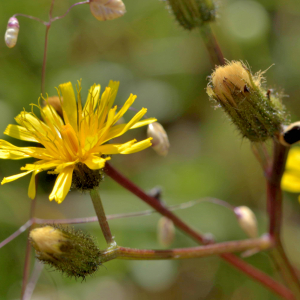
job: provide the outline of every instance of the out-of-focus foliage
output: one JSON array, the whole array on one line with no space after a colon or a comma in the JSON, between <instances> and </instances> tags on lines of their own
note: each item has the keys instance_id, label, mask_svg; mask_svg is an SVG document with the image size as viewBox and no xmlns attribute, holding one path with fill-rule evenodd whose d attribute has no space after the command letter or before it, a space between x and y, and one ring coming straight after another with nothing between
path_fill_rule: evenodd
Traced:
<instances>
[{"instance_id":1,"label":"out-of-focus foliage","mask_svg":"<svg viewBox=\"0 0 300 300\"><path fill-rule=\"evenodd\" d=\"M237 206L246 205L252 208L258 219L260 234L267 228L264 178L246 140L242 140L221 110L214 110L205 92L206 78L213 69L198 31L188 32L181 28L165 8L165 2L156 0L148 1L126 0L126 16L113 21L99 22L91 14L87 4L73 8L67 17L53 24L50 33L46 85L49 96L57 94L54 87L66 81L82 79L84 95L94 82L100 82L104 88L110 79L122 81L116 102L122 104L130 92L137 94L136 108L147 107L149 117L156 116L168 132L171 147L167 157L160 157L151 149L136 154L114 158L113 164L146 191L158 185L163 187L164 200L171 205L208 196L217 197ZM82 282L64 278L59 273L43 271L32 299L57 299L61 300L98 299L130 300L135 299L227 299L279 299L268 291L216 257L182 261L139 262L115 260L108 263L95 275ZM235 1L219 1L219 17L213 26L226 58L247 61L255 72L276 63L266 74L268 86L290 96L284 100L294 122L300 117L300 41L299 37L300 17L300 2L296 0L285 1L281 0ZM20 31L17 46L11 50L6 47L3 40L0 44L0 132L24 108L29 109L29 104L37 102L40 92L40 78L45 28L37 22L20 17ZM246 238L231 211L213 204L203 203L191 209L177 211L178 215L200 231L213 233L217 241ZM28 177L0 187L0 240L6 237L28 220L30 200L27 196ZM43 218L64 218L94 216L91 199L87 196L72 191L61 205L48 200L54 177L40 175L36 216ZM26 233L0 250L0 300L19 299L25 252ZM119 245L143 248L159 248L156 235L158 215L111 221L112 231ZM107 177L101 186L101 195L108 214L129 212L147 209L146 205ZM297 246L300 242L299 229L299 205L295 195L287 194L285 198L284 240L289 255L295 266L300 266ZM24 13L47 19L50 0L19 1L0 1L0 27L4 36L8 19L15 13ZM25 161L4 161L0 162L0 177L16 174ZM246 260L272 275L273 268L266 255L261 253ZM97 224L77 226L97 236L100 248L104 248L105 243ZM178 231L173 247L183 247L196 244ZM56 2L54 14L61 16L74 1L66 0ZM146 129L141 128L129 133L132 138L145 139Z\"/></svg>"}]
</instances>

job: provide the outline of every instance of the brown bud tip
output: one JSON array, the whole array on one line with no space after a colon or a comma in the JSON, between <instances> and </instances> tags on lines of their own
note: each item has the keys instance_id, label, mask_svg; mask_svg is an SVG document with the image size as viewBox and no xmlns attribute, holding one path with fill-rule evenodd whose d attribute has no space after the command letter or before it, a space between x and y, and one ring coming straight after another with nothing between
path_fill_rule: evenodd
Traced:
<instances>
[{"instance_id":1,"label":"brown bud tip","mask_svg":"<svg viewBox=\"0 0 300 300\"><path fill-rule=\"evenodd\" d=\"M124 5L123 1L119 0L90 0L89 4L91 12L96 19L100 21L112 20L120 17L124 15L126 11L125 5Z\"/></svg>"},{"instance_id":2,"label":"brown bud tip","mask_svg":"<svg viewBox=\"0 0 300 300\"><path fill-rule=\"evenodd\" d=\"M44 99L43 104L44 106L49 105L51 105L58 114L63 118L63 114L62 107L63 98L61 97L60 99L58 96L54 96L52 97L48 97L46 102Z\"/></svg>"},{"instance_id":3,"label":"brown bud tip","mask_svg":"<svg viewBox=\"0 0 300 300\"><path fill-rule=\"evenodd\" d=\"M166 156L168 153L170 145L167 134L163 127L160 123L156 122L149 125L148 126L147 133L148 137L152 137L152 147L157 153L158 154L162 156Z\"/></svg>"},{"instance_id":4,"label":"brown bud tip","mask_svg":"<svg viewBox=\"0 0 300 300\"><path fill-rule=\"evenodd\" d=\"M254 214L251 209L245 206L235 207L234 211L238 220L238 222L242 230L251 238L255 238L258 236L257 229L257 220Z\"/></svg>"}]
</instances>

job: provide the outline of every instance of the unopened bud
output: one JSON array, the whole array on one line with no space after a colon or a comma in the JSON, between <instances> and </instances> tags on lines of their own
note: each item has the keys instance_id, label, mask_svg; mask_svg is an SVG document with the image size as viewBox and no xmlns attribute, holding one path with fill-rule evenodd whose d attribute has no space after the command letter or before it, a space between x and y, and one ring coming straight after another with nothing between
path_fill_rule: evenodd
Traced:
<instances>
[{"instance_id":1,"label":"unopened bud","mask_svg":"<svg viewBox=\"0 0 300 300\"><path fill-rule=\"evenodd\" d=\"M283 126L283 130L280 134L279 136L279 140L282 145L287 146L287 147L300 141L300 121L293 123L288 126Z\"/></svg>"},{"instance_id":2,"label":"unopened bud","mask_svg":"<svg viewBox=\"0 0 300 300\"><path fill-rule=\"evenodd\" d=\"M124 4L122 0L90 0L89 3L91 12L96 19L100 21L112 20L120 17L124 15L126 11L125 5Z\"/></svg>"},{"instance_id":3,"label":"unopened bud","mask_svg":"<svg viewBox=\"0 0 300 300\"><path fill-rule=\"evenodd\" d=\"M251 142L258 142L265 141L267 138L276 136L282 129L282 124L287 123L287 117L280 99L276 96L266 92L261 86L263 72L259 72L254 75L252 75L248 67L240 61L232 61L223 66L218 66L213 73L207 88L207 92L211 99L217 101L229 115L231 119L241 132L243 136L248 138Z\"/></svg>"},{"instance_id":4,"label":"unopened bud","mask_svg":"<svg viewBox=\"0 0 300 300\"><path fill-rule=\"evenodd\" d=\"M254 214L251 209L245 206L241 206L239 207L235 207L234 211L236 216L238 220L238 222L242 230L251 238L255 238L258 236L257 229L257 220Z\"/></svg>"},{"instance_id":5,"label":"unopened bud","mask_svg":"<svg viewBox=\"0 0 300 300\"><path fill-rule=\"evenodd\" d=\"M16 45L18 37L19 29L19 23L17 19L18 18L12 17L8 20L7 29L5 33L5 42L8 48L12 48Z\"/></svg>"},{"instance_id":6,"label":"unopened bud","mask_svg":"<svg viewBox=\"0 0 300 300\"><path fill-rule=\"evenodd\" d=\"M158 232L158 240L161 245L165 247L167 247L171 245L173 243L175 235L175 227L172 221L168 218L163 216L164 217L161 217L158 223L157 234Z\"/></svg>"},{"instance_id":7,"label":"unopened bud","mask_svg":"<svg viewBox=\"0 0 300 300\"><path fill-rule=\"evenodd\" d=\"M168 152L170 146L167 134L166 132L160 123L156 122L153 123L149 125L148 126L147 133L148 137L152 137L152 147L157 153L158 154L162 156L167 156Z\"/></svg>"},{"instance_id":8,"label":"unopened bud","mask_svg":"<svg viewBox=\"0 0 300 300\"><path fill-rule=\"evenodd\" d=\"M69 227L67 227L44 225L46 226L34 229L30 233L30 240L32 245L36 251L36 257L42 262L49 265L71 277L80 277L84 278L89 275L94 273L98 268L100 264L100 251L96 245L92 237L87 234Z\"/></svg>"},{"instance_id":9,"label":"unopened bud","mask_svg":"<svg viewBox=\"0 0 300 300\"><path fill-rule=\"evenodd\" d=\"M63 117L62 103L63 99L62 97L59 98L58 96L54 96L52 97L48 97L46 102L46 100L43 101L43 106L50 105L54 108L55 111L62 117Z\"/></svg>"},{"instance_id":10,"label":"unopened bud","mask_svg":"<svg viewBox=\"0 0 300 300\"><path fill-rule=\"evenodd\" d=\"M207 22L214 21L216 16L216 8L215 4L213 0L168 0L169 5L171 10L180 24L182 26L186 29L190 30L196 27L200 27Z\"/></svg>"}]
</instances>

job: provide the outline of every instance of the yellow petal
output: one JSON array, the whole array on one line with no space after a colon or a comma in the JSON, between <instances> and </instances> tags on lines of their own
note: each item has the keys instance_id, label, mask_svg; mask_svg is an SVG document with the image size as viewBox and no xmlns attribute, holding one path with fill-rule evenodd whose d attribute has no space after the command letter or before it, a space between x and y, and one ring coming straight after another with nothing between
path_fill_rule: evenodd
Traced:
<instances>
[{"instance_id":1,"label":"yellow petal","mask_svg":"<svg viewBox=\"0 0 300 300\"><path fill-rule=\"evenodd\" d=\"M31 157L30 155L22 153L18 151L10 150L0 150L0 158L3 159L8 159L17 160Z\"/></svg>"},{"instance_id":2,"label":"yellow petal","mask_svg":"<svg viewBox=\"0 0 300 300\"><path fill-rule=\"evenodd\" d=\"M50 122L57 128L61 128L64 124L64 123L60 116L54 108L50 105L46 105L42 110L44 115L43 117Z\"/></svg>"},{"instance_id":3,"label":"yellow petal","mask_svg":"<svg viewBox=\"0 0 300 300\"><path fill-rule=\"evenodd\" d=\"M299 174L297 174L289 172L285 172L282 178L281 185L282 189L286 191L296 193L300 192L300 178Z\"/></svg>"},{"instance_id":4,"label":"yellow petal","mask_svg":"<svg viewBox=\"0 0 300 300\"><path fill-rule=\"evenodd\" d=\"M64 200L70 189L72 181L72 177L74 166L73 166L65 168L60 174L59 174L57 178L53 189L49 197L50 201L54 200L58 203L60 203Z\"/></svg>"},{"instance_id":5,"label":"yellow petal","mask_svg":"<svg viewBox=\"0 0 300 300\"><path fill-rule=\"evenodd\" d=\"M149 138L137 143L136 143L133 145L128 147L120 152L122 154L130 154L141 151L151 146L152 145L151 142L152 138Z\"/></svg>"},{"instance_id":6,"label":"yellow petal","mask_svg":"<svg viewBox=\"0 0 300 300\"><path fill-rule=\"evenodd\" d=\"M128 142L123 144L110 144L102 145L94 149L95 152L99 152L101 154L119 154L121 150L122 151L134 144L136 141L137 140L132 140Z\"/></svg>"},{"instance_id":7,"label":"yellow petal","mask_svg":"<svg viewBox=\"0 0 300 300\"><path fill-rule=\"evenodd\" d=\"M100 94L101 86L99 85L93 85L90 89L88 95L87 100L83 109L83 116L85 116L94 111L98 102L98 101Z\"/></svg>"},{"instance_id":8,"label":"yellow petal","mask_svg":"<svg viewBox=\"0 0 300 300\"><path fill-rule=\"evenodd\" d=\"M31 170L35 171L39 170L42 171L56 168L57 166L61 164L61 161L56 160L50 161L41 160L37 162L36 162L33 164L26 164L25 167L22 167L21 170Z\"/></svg>"},{"instance_id":9,"label":"yellow petal","mask_svg":"<svg viewBox=\"0 0 300 300\"><path fill-rule=\"evenodd\" d=\"M25 141L35 142L39 142L32 133L25 128L21 126L15 125L10 124L3 133L14 138L19 139Z\"/></svg>"},{"instance_id":10,"label":"yellow petal","mask_svg":"<svg viewBox=\"0 0 300 300\"><path fill-rule=\"evenodd\" d=\"M30 171L24 172L19 174L8 177L6 177L3 179L1 183L2 185L6 183L11 182L27 175L32 172L34 171L32 170Z\"/></svg>"},{"instance_id":11,"label":"yellow petal","mask_svg":"<svg viewBox=\"0 0 300 300\"><path fill-rule=\"evenodd\" d=\"M102 169L105 165L106 160L107 160L111 159L108 157L104 159L104 158L96 156L90 155L84 162L87 166L89 168L93 170L95 170Z\"/></svg>"},{"instance_id":12,"label":"yellow petal","mask_svg":"<svg viewBox=\"0 0 300 300\"><path fill-rule=\"evenodd\" d=\"M130 129L135 129L143 126L148 125L152 123L157 121L157 119L153 118L147 118L149 119L145 119L134 124Z\"/></svg>"},{"instance_id":13,"label":"yellow petal","mask_svg":"<svg viewBox=\"0 0 300 300\"><path fill-rule=\"evenodd\" d=\"M286 169L291 170L296 170L300 172L300 147L295 147L291 149L289 153L286 165Z\"/></svg>"},{"instance_id":14,"label":"yellow petal","mask_svg":"<svg viewBox=\"0 0 300 300\"><path fill-rule=\"evenodd\" d=\"M64 118L66 122L66 123L70 123L70 124L77 133L77 107L76 100L73 87L70 81L67 83L59 85L59 87L61 91L63 99L62 105L64 114Z\"/></svg>"},{"instance_id":15,"label":"yellow petal","mask_svg":"<svg viewBox=\"0 0 300 300\"><path fill-rule=\"evenodd\" d=\"M118 113L116 115L114 118L114 123L116 123L126 112L134 102L137 97L136 95L131 94L130 96Z\"/></svg>"},{"instance_id":16,"label":"yellow petal","mask_svg":"<svg viewBox=\"0 0 300 300\"><path fill-rule=\"evenodd\" d=\"M31 178L28 190L28 194L29 198L34 199L36 196L36 183L35 185L36 181L35 178L38 173L44 170L37 170L33 172Z\"/></svg>"}]
</instances>

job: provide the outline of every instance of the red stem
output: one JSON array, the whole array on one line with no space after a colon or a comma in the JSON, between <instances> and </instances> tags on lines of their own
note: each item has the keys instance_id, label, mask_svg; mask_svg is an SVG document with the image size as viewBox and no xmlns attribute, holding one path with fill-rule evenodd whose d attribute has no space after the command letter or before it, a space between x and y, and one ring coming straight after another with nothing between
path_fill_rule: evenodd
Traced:
<instances>
[{"instance_id":1,"label":"red stem","mask_svg":"<svg viewBox=\"0 0 300 300\"><path fill-rule=\"evenodd\" d=\"M190 227L180 219L167 209L159 202L155 198L151 197L144 192L137 186L125 177L114 168L108 163L106 163L105 172L109 176L118 183L155 209L160 213L165 216L172 220L175 225L190 236L196 241L201 243L205 243L206 239ZM222 254L221 257L228 262L246 274L250 277L264 285L266 287L285 299L295 299L292 293L285 287L277 282L267 275L261 271L248 264L234 255L232 254Z\"/></svg>"}]
</instances>

